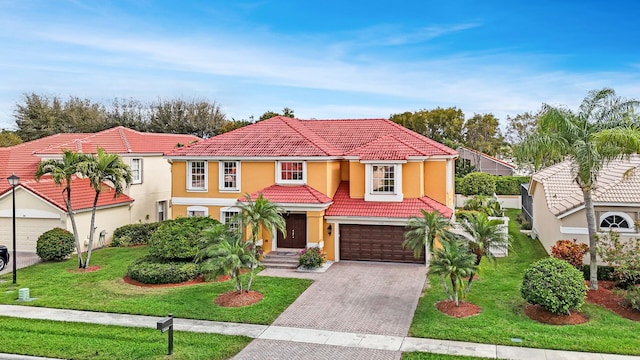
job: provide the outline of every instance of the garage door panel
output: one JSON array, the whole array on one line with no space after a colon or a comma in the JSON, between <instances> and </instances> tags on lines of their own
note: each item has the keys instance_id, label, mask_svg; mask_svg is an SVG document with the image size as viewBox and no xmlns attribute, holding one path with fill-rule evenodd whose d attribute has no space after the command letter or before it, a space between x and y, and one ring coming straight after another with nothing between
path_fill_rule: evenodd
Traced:
<instances>
[{"instance_id":1,"label":"garage door panel","mask_svg":"<svg viewBox=\"0 0 640 360\"><path fill-rule=\"evenodd\" d=\"M17 251L32 252L36 252L37 238L43 233L53 228L62 226L60 220L54 219L44 219L16 218L16 243ZM11 218L0 218L0 244L7 246L8 248L12 250L13 235L12 230L13 227Z\"/></svg>"},{"instance_id":2,"label":"garage door panel","mask_svg":"<svg viewBox=\"0 0 640 360\"><path fill-rule=\"evenodd\" d=\"M344 260L358 260L421 263L425 263L424 254L418 259L414 259L412 250L402 249L403 235L407 228L400 226L362 225L340 224L340 258Z\"/></svg>"}]
</instances>

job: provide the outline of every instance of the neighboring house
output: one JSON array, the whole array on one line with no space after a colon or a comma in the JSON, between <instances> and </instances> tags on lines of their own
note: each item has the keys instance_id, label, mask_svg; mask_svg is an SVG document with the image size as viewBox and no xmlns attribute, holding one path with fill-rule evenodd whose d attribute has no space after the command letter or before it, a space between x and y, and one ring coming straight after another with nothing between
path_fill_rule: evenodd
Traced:
<instances>
[{"instance_id":1,"label":"neighboring house","mask_svg":"<svg viewBox=\"0 0 640 360\"><path fill-rule=\"evenodd\" d=\"M330 260L361 260L407 262L424 262L424 258L416 260L410 251L401 247L408 218L420 215L420 210L438 211L447 217L451 217L454 206L454 162L457 155L456 151L385 119L307 120L274 117L171 152L166 156L172 163L172 204L174 216L209 216L227 224L238 210L235 206L247 193L254 199L260 194L283 208L288 233L271 236L274 230L263 231L263 248L266 253L279 248L302 248L316 246L323 248Z\"/></svg>"},{"instance_id":2,"label":"neighboring house","mask_svg":"<svg viewBox=\"0 0 640 360\"><path fill-rule=\"evenodd\" d=\"M532 234L538 237L548 253L557 240L572 239L588 244L588 234L583 195L575 180L575 176L570 161L565 161L539 171L531 176L529 192L533 200L533 211ZM636 155L629 159L612 161L599 172L597 185L592 194L595 209L597 230L601 232L616 231L620 233L622 238L640 236L636 223L640 217L640 160L640 156Z\"/></svg>"},{"instance_id":3,"label":"neighboring house","mask_svg":"<svg viewBox=\"0 0 640 360\"><path fill-rule=\"evenodd\" d=\"M108 187L100 196L96 215L95 246L100 246L110 242L114 229L125 224L140 222L153 222L170 218L169 200L171 192L170 175L171 167L163 157L164 153L173 149L179 144L186 145L200 138L189 135L142 133L123 127L117 127L93 134L59 134L6 148L0 148L0 243L12 248L12 193L6 178L13 173L20 177L20 185L16 186L17 251L35 251L37 237L51 228L60 227L72 231L71 223L68 218L62 192L64 186L57 186L47 174L38 182L33 178L39 163L44 159L61 159L63 148L87 154L96 153L97 147L104 148L107 152L119 154L125 163L131 167L134 179L133 183L124 194L114 199L112 189ZM75 212L81 242L86 243L89 237L90 214L95 193L90 187L86 179L75 178L72 184L72 203Z\"/></svg>"},{"instance_id":4,"label":"neighboring house","mask_svg":"<svg viewBox=\"0 0 640 360\"><path fill-rule=\"evenodd\" d=\"M516 170L516 166L507 162L479 151L464 147L458 148L459 156L458 161L466 162L468 164L474 166L477 171L492 174L492 175L509 176L513 175Z\"/></svg>"}]
</instances>

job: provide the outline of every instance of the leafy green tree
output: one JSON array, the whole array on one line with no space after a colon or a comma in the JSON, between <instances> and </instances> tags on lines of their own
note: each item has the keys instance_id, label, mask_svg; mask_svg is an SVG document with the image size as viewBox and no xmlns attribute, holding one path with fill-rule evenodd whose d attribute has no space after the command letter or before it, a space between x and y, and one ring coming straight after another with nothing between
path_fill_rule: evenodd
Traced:
<instances>
[{"instance_id":1,"label":"leafy green tree","mask_svg":"<svg viewBox=\"0 0 640 360\"><path fill-rule=\"evenodd\" d=\"M7 147L15 145L22 143L22 139L14 132L3 129L0 133L0 147Z\"/></svg>"},{"instance_id":2,"label":"leafy green tree","mask_svg":"<svg viewBox=\"0 0 640 360\"><path fill-rule=\"evenodd\" d=\"M291 118L295 118L294 110L291 109L287 107L283 107L282 113L279 113L271 111L267 111L264 113L259 117L258 121L269 119L273 117L280 116Z\"/></svg>"},{"instance_id":3,"label":"leafy green tree","mask_svg":"<svg viewBox=\"0 0 640 360\"><path fill-rule=\"evenodd\" d=\"M226 116L216 102L210 102L202 100L193 100L173 99L171 100L161 100L150 105L150 114L149 131L161 133L191 134L203 138L207 138L217 135L220 129L226 122Z\"/></svg>"},{"instance_id":4,"label":"leafy green tree","mask_svg":"<svg viewBox=\"0 0 640 360\"><path fill-rule=\"evenodd\" d=\"M44 175L50 174L55 184L59 185L64 185L62 192L68 215L71 220L76 249L78 254L78 267L83 269L84 265L78 232L72 205L71 187L72 179L81 171L80 167L87 159L86 155L79 154L75 152L64 149L63 154L62 161L51 159L40 162L36 171L35 177L38 182Z\"/></svg>"},{"instance_id":5,"label":"leafy green tree","mask_svg":"<svg viewBox=\"0 0 640 360\"><path fill-rule=\"evenodd\" d=\"M539 121L540 132L527 138L522 145L523 149L541 153L560 154L570 161L573 167L574 179L582 191L588 228L590 253L590 279L591 289L597 289L597 258L596 221L592 193L597 184L600 170L610 161L622 158L631 154L640 152L640 128L630 121L633 109L640 104L638 100L629 100L618 97L613 89L606 88L592 91L584 98L577 112L561 107L556 107L544 104Z\"/></svg>"},{"instance_id":6,"label":"leafy green tree","mask_svg":"<svg viewBox=\"0 0 640 360\"><path fill-rule=\"evenodd\" d=\"M228 121L222 125L222 126L219 130L220 134L235 130L251 124L253 124L253 122L249 120L237 120L233 119L230 121Z\"/></svg>"},{"instance_id":7,"label":"leafy green tree","mask_svg":"<svg viewBox=\"0 0 640 360\"><path fill-rule=\"evenodd\" d=\"M92 250L95 231L95 216L99 197L104 188L106 183L111 185L114 191L114 198L122 194L125 188L131 184L132 180L132 174L129 166L124 163L118 154L110 154L105 152L103 148L98 148L97 155L89 155L86 160L80 164L80 169L82 174L89 179L90 185L94 190L95 194L93 202L90 226L88 248L84 266L86 269L89 265Z\"/></svg>"},{"instance_id":8,"label":"leafy green tree","mask_svg":"<svg viewBox=\"0 0 640 360\"><path fill-rule=\"evenodd\" d=\"M260 194L254 201L249 194L245 194L245 199L236 206L240 209L239 215L244 239L248 238L250 241L252 254L257 260L258 256L256 243L259 239L262 229L270 229L275 228L276 232L286 233L286 222L281 214L283 210L265 198ZM252 282L255 268L251 268L249 279L247 287L247 291L249 290ZM245 232L248 227L251 230L247 237Z\"/></svg>"},{"instance_id":9,"label":"leafy green tree","mask_svg":"<svg viewBox=\"0 0 640 360\"><path fill-rule=\"evenodd\" d=\"M537 119L539 115L527 112L522 114L518 114L514 117L507 116L506 121L507 121L506 138L507 142L513 145L523 142L529 134L536 132L537 128Z\"/></svg>"},{"instance_id":10,"label":"leafy green tree","mask_svg":"<svg viewBox=\"0 0 640 360\"><path fill-rule=\"evenodd\" d=\"M496 155L500 149L503 143L503 138L499 126L499 120L492 114L473 114L475 115L467 120L464 125L464 138L463 143L468 147L490 155Z\"/></svg>"},{"instance_id":11,"label":"leafy green tree","mask_svg":"<svg viewBox=\"0 0 640 360\"><path fill-rule=\"evenodd\" d=\"M475 256L469 252L465 243L456 239L445 239L440 242L442 247L434 250L434 258L431 267L432 273L441 276L443 285L449 299L455 302L455 306L459 306L459 298L464 297L467 292L464 292L463 277L472 276L477 270L477 265L474 264L475 260ZM451 287L447 284L450 283Z\"/></svg>"},{"instance_id":12,"label":"leafy green tree","mask_svg":"<svg viewBox=\"0 0 640 360\"><path fill-rule=\"evenodd\" d=\"M391 115L390 120L436 141L443 143L447 143L447 146L459 144L463 141L462 137L464 121L464 113L455 107L445 108L436 107L436 109L426 110L425 109L414 112L407 112L400 114L395 114Z\"/></svg>"},{"instance_id":13,"label":"leafy green tree","mask_svg":"<svg viewBox=\"0 0 640 360\"><path fill-rule=\"evenodd\" d=\"M431 253L436 239L443 240L452 238L453 234L450 230L450 221L437 211L433 211L429 212L423 209L421 209L421 216L416 216L409 219L407 226L410 230L404 233L404 239L402 244L403 248L408 248L412 250L415 258L419 258L423 250L425 251L425 256L427 271L429 270Z\"/></svg>"}]
</instances>

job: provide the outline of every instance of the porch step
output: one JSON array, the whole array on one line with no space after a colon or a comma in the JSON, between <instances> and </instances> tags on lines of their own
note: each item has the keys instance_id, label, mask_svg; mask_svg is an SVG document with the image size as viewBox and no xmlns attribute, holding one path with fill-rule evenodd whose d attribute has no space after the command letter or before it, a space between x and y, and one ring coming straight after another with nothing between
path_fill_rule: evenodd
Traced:
<instances>
[{"instance_id":1,"label":"porch step","mask_svg":"<svg viewBox=\"0 0 640 360\"><path fill-rule=\"evenodd\" d=\"M277 250L263 256L262 263L266 268L279 268L294 269L298 267L299 261L299 251L295 250L285 251L281 250Z\"/></svg>"}]
</instances>

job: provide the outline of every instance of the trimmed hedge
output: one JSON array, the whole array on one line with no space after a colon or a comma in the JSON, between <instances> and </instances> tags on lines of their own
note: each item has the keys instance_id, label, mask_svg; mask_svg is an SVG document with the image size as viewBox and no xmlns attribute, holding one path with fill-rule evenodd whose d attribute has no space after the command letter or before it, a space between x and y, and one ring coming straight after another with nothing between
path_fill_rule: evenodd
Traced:
<instances>
[{"instance_id":1,"label":"trimmed hedge","mask_svg":"<svg viewBox=\"0 0 640 360\"><path fill-rule=\"evenodd\" d=\"M495 191L497 195L521 195L521 184L525 183L529 183L531 177L525 176L494 176L495 184Z\"/></svg>"},{"instance_id":2,"label":"trimmed hedge","mask_svg":"<svg viewBox=\"0 0 640 360\"><path fill-rule=\"evenodd\" d=\"M462 178L462 179L459 183L460 188L455 190L465 196L476 195L494 195L496 188L494 176L486 173L480 172L475 172L469 174Z\"/></svg>"},{"instance_id":3,"label":"trimmed hedge","mask_svg":"<svg viewBox=\"0 0 640 360\"><path fill-rule=\"evenodd\" d=\"M150 256L146 256L137 260L129 265L128 270L128 276L137 281L147 284L160 284L179 283L191 280L197 277L201 273L198 265L190 261L183 262L167 261Z\"/></svg>"},{"instance_id":4,"label":"trimmed hedge","mask_svg":"<svg viewBox=\"0 0 640 360\"><path fill-rule=\"evenodd\" d=\"M179 218L164 223L154 232L149 241L150 249L150 255L163 260L188 261L193 260L203 244L201 237L201 231L220 223L217 220L206 217L197 217Z\"/></svg>"},{"instance_id":5,"label":"trimmed hedge","mask_svg":"<svg viewBox=\"0 0 640 360\"><path fill-rule=\"evenodd\" d=\"M38 237L36 251L37 255L44 261L59 261L64 260L75 250L75 240L73 234L66 230L61 228L55 228L47 231Z\"/></svg>"},{"instance_id":6,"label":"trimmed hedge","mask_svg":"<svg viewBox=\"0 0 640 360\"><path fill-rule=\"evenodd\" d=\"M115 247L124 247L138 245L144 245L148 244L150 239L154 232L158 229L162 222L156 222L154 223L148 223L130 224L122 226L116 229L113 234L113 239L110 246Z\"/></svg>"},{"instance_id":7,"label":"trimmed hedge","mask_svg":"<svg viewBox=\"0 0 640 360\"><path fill-rule=\"evenodd\" d=\"M457 193L467 196L476 195L493 195L494 192L499 195L520 195L521 184L530 182L530 177L526 176L496 176L484 173L475 172L469 174L462 178L458 177L455 178L455 188ZM484 182L488 182L488 185L481 185L484 186L488 186L488 189L484 190L479 186L482 184L475 185L472 179L479 175L474 175L471 179L463 180L468 176L472 174L487 174L480 176ZM495 185L493 192L489 193L482 193L490 190L491 186L487 176L492 177Z\"/></svg>"},{"instance_id":8,"label":"trimmed hedge","mask_svg":"<svg viewBox=\"0 0 640 360\"><path fill-rule=\"evenodd\" d=\"M579 310L585 301L587 288L583 278L583 274L567 262L553 257L549 257L535 262L525 271L522 284L521 293L524 299L531 304L536 304L543 307L548 311L557 314L569 314L571 310Z\"/></svg>"}]
</instances>

